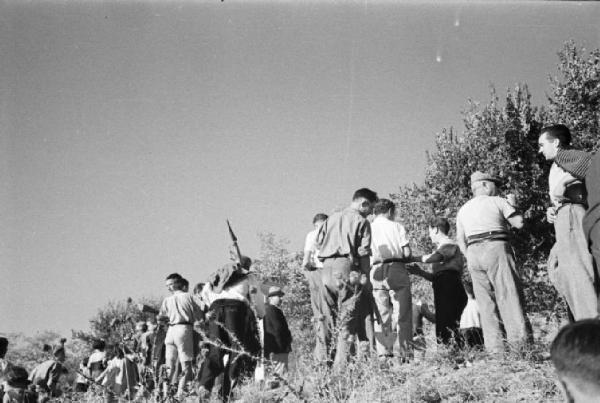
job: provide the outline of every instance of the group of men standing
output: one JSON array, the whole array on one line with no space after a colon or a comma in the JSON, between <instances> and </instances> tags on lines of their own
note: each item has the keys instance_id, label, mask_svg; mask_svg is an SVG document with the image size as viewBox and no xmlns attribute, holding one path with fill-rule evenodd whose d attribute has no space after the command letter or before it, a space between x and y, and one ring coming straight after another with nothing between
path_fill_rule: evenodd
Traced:
<instances>
[{"instance_id":1,"label":"group of men standing","mask_svg":"<svg viewBox=\"0 0 600 403\"><path fill-rule=\"evenodd\" d=\"M372 190L364 188L354 192L350 206L331 215L317 214L313 221L315 229L306 236L303 265L310 289L316 336L315 355L317 359L329 361L335 369L340 367L355 348L365 351L375 350L379 356L391 356L393 343L398 339L401 360L410 359L412 334L411 319L411 296L408 263L413 261L405 229L395 219L395 208L391 201L379 198ZM531 326L525 313L522 287L510 241L511 229L521 230L525 224L514 195L498 196L501 178L479 171L472 174L470 183L473 197L458 210L456 218L456 243L466 261L476 299L480 308L485 347L490 353L502 353L507 343L516 348L531 341ZM543 128L539 140L540 151L552 164L549 177L550 206L546 218L555 226L556 241L549 258L549 275L558 292L564 297L573 320L598 317L598 281L597 264L600 260L600 157L570 149L571 134L565 125L554 125ZM454 274L437 284L458 282L449 294L454 301L453 311L464 308L467 301L459 277ZM443 266L456 256L444 256L443 250L454 250L447 234L435 253L437 262ZM444 313L451 318L437 334L443 338L443 330L455 330L456 313ZM429 224L430 235L440 229L445 225ZM433 262L428 255L416 260L427 263ZM374 212L376 217L371 221L366 218ZM453 269L460 274L460 263Z\"/></svg>"}]
</instances>

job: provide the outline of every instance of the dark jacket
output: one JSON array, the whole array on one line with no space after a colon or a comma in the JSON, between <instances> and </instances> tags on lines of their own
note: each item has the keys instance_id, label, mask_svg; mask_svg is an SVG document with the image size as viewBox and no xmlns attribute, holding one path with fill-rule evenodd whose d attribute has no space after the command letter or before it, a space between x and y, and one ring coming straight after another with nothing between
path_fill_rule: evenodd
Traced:
<instances>
[{"instance_id":1,"label":"dark jacket","mask_svg":"<svg viewBox=\"0 0 600 403\"><path fill-rule=\"evenodd\" d=\"M271 353L279 354L280 353L289 353L291 350L292 336L282 310L275 306L268 304L265 307L265 316L263 320L264 336L264 351L265 357L269 357Z\"/></svg>"}]
</instances>

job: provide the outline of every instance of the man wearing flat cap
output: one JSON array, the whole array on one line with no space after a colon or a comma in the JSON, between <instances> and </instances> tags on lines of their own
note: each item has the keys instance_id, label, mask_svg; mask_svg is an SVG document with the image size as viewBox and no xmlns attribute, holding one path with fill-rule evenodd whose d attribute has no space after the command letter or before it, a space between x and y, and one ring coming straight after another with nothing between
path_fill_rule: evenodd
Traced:
<instances>
[{"instance_id":1,"label":"man wearing flat cap","mask_svg":"<svg viewBox=\"0 0 600 403\"><path fill-rule=\"evenodd\" d=\"M264 352L265 358L272 360L274 363L274 371L280 375L287 373L288 365L288 357L291 350L292 336L286 319L283 312L280 308L284 294L281 288L277 286L270 286L268 294L268 303L265 307L265 315L263 324L264 332Z\"/></svg>"},{"instance_id":2,"label":"man wearing flat cap","mask_svg":"<svg viewBox=\"0 0 600 403\"><path fill-rule=\"evenodd\" d=\"M486 351L493 353L501 353L504 349L502 326L506 333L507 341L512 344L521 344L528 341L530 328L523 307L523 301L519 276L516 270L512 249L508 241L510 226L519 229L523 227L523 217L507 199L497 196L497 189L500 179L489 174L477 171L471 175L471 187L474 197L461 207L457 215L457 241L461 250L466 257L476 299L480 307L482 327L485 339Z\"/></svg>"}]
</instances>

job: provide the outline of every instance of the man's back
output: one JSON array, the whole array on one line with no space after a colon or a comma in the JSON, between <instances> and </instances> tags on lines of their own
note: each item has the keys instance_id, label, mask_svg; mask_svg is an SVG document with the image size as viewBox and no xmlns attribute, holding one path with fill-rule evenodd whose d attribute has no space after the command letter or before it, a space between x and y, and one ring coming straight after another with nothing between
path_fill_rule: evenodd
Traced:
<instances>
[{"instance_id":1,"label":"man's back","mask_svg":"<svg viewBox=\"0 0 600 403\"><path fill-rule=\"evenodd\" d=\"M356 258L370 255L371 233L370 223L355 210L351 208L346 208L345 210L333 214L328 218L320 229L318 239L319 257L320 259L339 256L347 256L352 258Z\"/></svg>"},{"instance_id":2,"label":"man's back","mask_svg":"<svg viewBox=\"0 0 600 403\"><path fill-rule=\"evenodd\" d=\"M163 301L160 312L169 317L169 324L173 325L176 324L191 324L200 317L201 313L200 307L196 303L191 294L179 290L174 292L171 296L166 297Z\"/></svg>"},{"instance_id":3,"label":"man's back","mask_svg":"<svg viewBox=\"0 0 600 403\"><path fill-rule=\"evenodd\" d=\"M404 227L399 223L382 216L377 216L371 224L372 250L374 258L378 259L403 258L403 253L402 248L409 244Z\"/></svg>"},{"instance_id":4,"label":"man's back","mask_svg":"<svg viewBox=\"0 0 600 403\"><path fill-rule=\"evenodd\" d=\"M506 219L516 212L515 208L510 205L506 199L496 196L479 195L474 197L462 206L457 215L457 221L461 224L466 236L469 236L494 231L505 231L508 229Z\"/></svg>"}]
</instances>

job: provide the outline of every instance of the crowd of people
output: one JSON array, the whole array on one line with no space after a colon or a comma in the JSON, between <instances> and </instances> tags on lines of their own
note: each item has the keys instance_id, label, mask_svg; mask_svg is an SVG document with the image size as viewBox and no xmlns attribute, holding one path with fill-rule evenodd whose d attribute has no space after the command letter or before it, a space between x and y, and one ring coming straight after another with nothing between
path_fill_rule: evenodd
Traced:
<instances>
[{"instance_id":1,"label":"crowd of people","mask_svg":"<svg viewBox=\"0 0 600 403\"><path fill-rule=\"evenodd\" d=\"M396 360L400 364L416 359L416 352L424 350L423 318L434 322L437 342L454 349L477 346L493 356L502 355L508 348L519 349L532 342L532 330L524 309L522 287L511 242L511 230L528 231L515 196L499 197L500 178L479 170L471 175L470 182L473 197L456 212L456 239L451 239L451 224L447 217L430 217L426 225L434 249L429 254L415 255L395 204L365 187L354 192L349 207L329 215L315 214L313 228L306 236L302 266L309 287L315 345L314 357L335 372L343 369L351 355L373 355L382 360ZM84 393L92 384L101 385L107 401L146 395L181 397L192 392L202 399L215 392L226 401L239 380L250 377L273 384L286 375L293 338L280 305L284 294L280 286L264 287L251 269L252 260L237 251L235 259L210 275L206 283L199 283L189 293L189 282L176 272L167 276L164 282L170 295L163 300L159 310L141 305L149 320L137 323L133 337L108 348L103 340L93 340L93 351L80 366L74 389ZM600 157L570 148L571 134L563 124L544 127L539 138L539 150L552 164L548 178L550 202L546 217L555 227L556 242L547 261L551 280L567 304L572 323L560 331L550 350L566 395L578 401L600 394L600 330L597 268L600 261ZM0 337L0 375L5 381L3 402L45 401L60 394L58 378L66 372L64 341L47 350L50 358L28 373L21 367L11 365L3 359L9 341ZM432 283L433 292L433 313L427 304L413 298L410 276L419 276Z\"/></svg>"}]
</instances>

